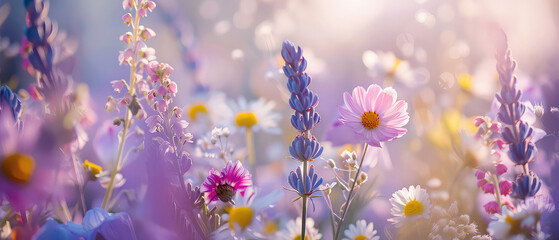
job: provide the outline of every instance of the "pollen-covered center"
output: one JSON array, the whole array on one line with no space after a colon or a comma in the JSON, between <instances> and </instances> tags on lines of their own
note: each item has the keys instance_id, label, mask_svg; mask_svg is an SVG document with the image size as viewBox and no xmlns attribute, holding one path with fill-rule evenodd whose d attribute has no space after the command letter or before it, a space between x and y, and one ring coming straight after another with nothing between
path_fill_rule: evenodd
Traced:
<instances>
[{"instance_id":1,"label":"pollen-covered center","mask_svg":"<svg viewBox=\"0 0 559 240\"><path fill-rule=\"evenodd\" d=\"M22 183L20 184L27 183L30 179L34 171L35 165L33 158L31 156L15 153L4 158L1 164L0 168L2 173L7 179L16 183Z\"/></svg>"},{"instance_id":2,"label":"pollen-covered center","mask_svg":"<svg viewBox=\"0 0 559 240\"><path fill-rule=\"evenodd\" d=\"M367 240L367 237L362 235L359 235L357 236L352 240Z\"/></svg>"},{"instance_id":3,"label":"pollen-covered center","mask_svg":"<svg viewBox=\"0 0 559 240\"><path fill-rule=\"evenodd\" d=\"M228 185L229 184L223 184L225 185L220 185L216 187L216 193L219 198L222 202L227 202L231 201L234 195L234 188Z\"/></svg>"},{"instance_id":4,"label":"pollen-covered center","mask_svg":"<svg viewBox=\"0 0 559 240\"><path fill-rule=\"evenodd\" d=\"M250 224L252 220L253 212L249 207L237 207L239 208L234 208L230 209L229 214L229 218L228 222L230 229L231 229L235 230L233 222L234 222L239 225L242 229L244 229Z\"/></svg>"},{"instance_id":5,"label":"pollen-covered center","mask_svg":"<svg viewBox=\"0 0 559 240\"><path fill-rule=\"evenodd\" d=\"M301 234L298 234L297 236L292 239L294 240L301 240L302 239ZM308 237L305 233L305 239L308 239Z\"/></svg>"},{"instance_id":6,"label":"pollen-covered center","mask_svg":"<svg viewBox=\"0 0 559 240\"><path fill-rule=\"evenodd\" d=\"M94 175L100 174L102 170L102 167L94 163L90 162L87 160L85 160L83 164L84 167L86 171L90 172Z\"/></svg>"},{"instance_id":7,"label":"pollen-covered center","mask_svg":"<svg viewBox=\"0 0 559 240\"><path fill-rule=\"evenodd\" d=\"M416 200L412 200L407 203L404 208L404 214L406 217L409 216L414 215L421 214L423 210L423 206L422 203Z\"/></svg>"},{"instance_id":8,"label":"pollen-covered center","mask_svg":"<svg viewBox=\"0 0 559 240\"><path fill-rule=\"evenodd\" d=\"M188 113L191 120L196 120L198 114L206 114L208 113L208 109L207 108L204 104L200 103L199 103L191 106Z\"/></svg>"},{"instance_id":9,"label":"pollen-covered center","mask_svg":"<svg viewBox=\"0 0 559 240\"><path fill-rule=\"evenodd\" d=\"M377 128L380 124L380 119L378 114L374 112L370 111L369 112L365 112L361 117L361 121L363 126L368 129L373 129Z\"/></svg>"},{"instance_id":10,"label":"pollen-covered center","mask_svg":"<svg viewBox=\"0 0 559 240\"><path fill-rule=\"evenodd\" d=\"M509 224L512 227L510 228L511 234L517 234L521 233L521 220L514 219L507 215L505 219L505 222Z\"/></svg>"},{"instance_id":11,"label":"pollen-covered center","mask_svg":"<svg viewBox=\"0 0 559 240\"><path fill-rule=\"evenodd\" d=\"M243 127L243 126L247 127L251 127L257 123L258 121L257 117L256 116L253 112L249 111L242 111L244 112L239 112L236 117L235 122L239 127Z\"/></svg>"}]
</instances>

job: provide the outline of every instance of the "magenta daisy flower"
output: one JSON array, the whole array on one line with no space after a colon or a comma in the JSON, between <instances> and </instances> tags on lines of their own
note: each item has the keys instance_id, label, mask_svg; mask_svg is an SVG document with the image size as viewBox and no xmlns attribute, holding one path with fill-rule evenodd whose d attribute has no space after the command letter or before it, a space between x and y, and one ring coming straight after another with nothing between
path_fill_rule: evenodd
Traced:
<instances>
[{"instance_id":1,"label":"magenta daisy flower","mask_svg":"<svg viewBox=\"0 0 559 240\"><path fill-rule=\"evenodd\" d=\"M409 116L407 112L407 103L402 100L396 101L397 95L396 91L390 87L383 89L375 84L371 84L366 91L363 87L356 87L351 95L347 92L344 93L344 98L345 106L338 106L341 118L339 120L343 123L348 126L368 144L373 146L380 147L380 142L388 141L403 136L408 130L402 127L407 124L409 120Z\"/></svg>"},{"instance_id":2,"label":"magenta daisy flower","mask_svg":"<svg viewBox=\"0 0 559 240\"><path fill-rule=\"evenodd\" d=\"M229 202L238 191L243 196L246 190L246 189L252 185L251 174L242 165L240 160L233 164L230 160L226 166L219 172L213 169L209 170L209 175L204 182L201 188L202 192L207 193L207 203L219 200L223 202Z\"/></svg>"}]
</instances>

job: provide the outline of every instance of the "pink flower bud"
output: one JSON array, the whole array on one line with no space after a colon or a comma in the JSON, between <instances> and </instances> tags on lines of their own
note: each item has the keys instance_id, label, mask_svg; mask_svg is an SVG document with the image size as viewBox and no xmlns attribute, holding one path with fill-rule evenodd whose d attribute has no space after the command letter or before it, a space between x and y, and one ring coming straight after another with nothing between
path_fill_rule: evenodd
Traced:
<instances>
[{"instance_id":1,"label":"pink flower bud","mask_svg":"<svg viewBox=\"0 0 559 240\"><path fill-rule=\"evenodd\" d=\"M142 94L147 94L149 92L150 88L148 84L144 81L139 81L136 86L137 86L138 90L139 93Z\"/></svg>"},{"instance_id":2,"label":"pink flower bud","mask_svg":"<svg viewBox=\"0 0 559 240\"><path fill-rule=\"evenodd\" d=\"M508 169L507 168L504 164L498 164L496 167L496 171L498 175L501 175L507 172Z\"/></svg>"},{"instance_id":3,"label":"pink flower bud","mask_svg":"<svg viewBox=\"0 0 559 240\"><path fill-rule=\"evenodd\" d=\"M493 194L495 193L495 189L493 184L489 183L485 183L487 184L483 185L482 189L485 193L489 193Z\"/></svg>"},{"instance_id":4,"label":"pink flower bud","mask_svg":"<svg viewBox=\"0 0 559 240\"><path fill-rule=\"evenodd\" d=\"M146 40L151 38L155 36L156 36L156 34L152 29L148 28L144 28L141 32L140 36Z\"/></svg>"},{"instance_id":5,"label":"pink flower bud","mask_svg":"<svg viewBox=\"0 0 559 240\"><path fill-rule=\"evenodd\" d=\"M150 102L155 99L157 93L156 93L155 89L151 89L153 90L150 90L147 96L148 103L149 102Z\"/></svg>"},{"instance_id":6,"label":"pink flower bud","mask_svg":"<svg viewBox=\"0 0 559 240\"><path fill-rule=\"evenodd\" d=\"M157 111L158 110L162 113L166 112L167 110L168 105L166 101L162 99L162 101L161 99L158 103L158 107Z\"/></svg>"},{"instance_id":7,"label":"pink flower bud","mask_svg":"<svg viewBox=\"0 0 559 240\"><path fill-rule=\"evenodd\" d=\"M484 179L485 177L485 172L479 170L478 169L475 173L476 178L479 180Z\"/></svg>"},{"instance_id":8,"label":"pink flower bud","mask_svg":"<svg viewBox=\"0 0 559 240\"><path fill-rule=\"evenodd\" d=\"M116 100L113 97L109 96L108 100L105 107L106 111L110 113L111 112L115 110L116 109L118 110L118 108L116 108Z\"/></svg>"},{"instance_id":9,"label":"pink flower bud","mask_svg":"<svg viewBox=\"0 0 559 240\"><path fill-rule=\"evenodd\" d=\"M169 75L174 71L174 70L175 69L168 64L166 63L164 64L163 73L168 76Z\"/></svg>"},{"instance_id":10,"label":"pink flower bud","mask_svg":"<svg viewBox=\"0 0 559 240\"><path fill-rule=\"evenodd\" d=\"M148 9L150 12L153 11L153 10L156 6L155 2L151 1L146 1L144 2L142 7Z\"/></svg>"},{"instance_id":11,"label":"pink flower bud","mask_svg":"<svg viewBox=\"0 0 559 240\"><path fill-rule=\"evenodd\" d=\"M145 8L140 8L138 11L138 15L141 17L145 17L147 14L147 12Z\"/></svg>"},{"instance_id":12,"label":"pink flower bud","mask_svg":"<svg viewBox=\"0 0 559 240\"><path fill-rule=\"evenodd\" d=\"M504 149L506 144L508 144L502 139L496 139L491 143L494 145L496 144L500 150L503 150Z\"/></svg>"},{"instance_id":13,"label":"pink flower bud","mask_svg":"<svg viewBox=\"0 0 559 240\"><path fill-rule=\"evenodd\" d=\"M135 0L123 0L122 5L124 10L126 10L127 6L129 8L132 8Z\"/></svg>"},{"instance_id":14,"label":"pink flower bud","mask_svg":"<svg viewBox=\"0 0 559 240\"><path fill-rule=\"evenodd\" d=\"M482 187L489 182L486 181L488 180L483 179L479 179L481 180L478 180L477 186L481 188Z\"/></svg>"},{"instance_id":15,"label":"pink flower bud","mask_svg":"<svg viewBox=\"0 0 559 240\"><path fill-rule=\"evenodd\" d=\"M132 37L132 33L130 32L128 32L126 33L122 35L121 35L119 39L124 42L128 44L130 43Z\"/></svg>"},{"instance_id":16,"label":"pink flower bud","mask_svg":"<svg viewBox=\"0 0 559 240\"><path fill-rule=\"evenodd\" d=\"M483 123L485 122L484 118L480 116L478 117L476 117L473 121L474 125L477 127L478 127Z\"/></svg>"},{"instance_id":17,"label":"pink flower bud","mask_svg":"<svg viewBox=\"0 0 559 240\"><path fill-rule=\"evenodd\" d=\"M126 13L128 14L123 15L122 20L123 20L125 24L130 25L130 24L132 21L132 15L130 13Z\"/></svg>"},{"instance_id":18,"label":"pink flower bud","mask_svg":"<svg viewBox=\"0 0 559 240\"><path fill-rule=\"evenodd\" d=\"M158 90L157 90L159 94L159 95L164 96L167 94L167 88L166 90L165 86L159 86Z\"/></svg>"},{"instance_id":19,"label":"pink flower bud","mask_svg":"<svg viewBox=\"0 0 559 240\"><path fill-rule=\"evenodd\" d=\"M124 86L124 79L120 79L122 80L115 80L110 82L112 86L114 89L114 91L120 93L122 89Z\"/></svg>"},{"instance_id":20,"label":"pink flower bud","mask_svg":"<svg viewBox=\"0 0 559 240\"><path fill-rule=\"evenodd\" d=\"M501 195L505 196L509 195L512 191L512 185L511 181L505 180L501 182L500 182L499 186Z\"/></svg>"},{"instance_id":21,"label":"pink flower bud","mask_svg":"<svg viewBox=\"0 0 559 240\"><path fill-rule=\"evenodd\" d=\"M177 92L177 87L176 83L171 81L169 84L168 89L168 93L172 94L176 94Z\"/></svg>"},{"instance_id":22,"label":"pink flower bud","mask_svg":"<svg viewBox=\"0 0 559 240\"><path fill-rule=\"evenodd\" d=\"M493 133L499 133L501 128L501 124L498 122L492 122L490 128L491 129Z\"/></svg>"},{"instance_id":23,"label":"pink flower bud","mask_svg":"<svg viewBox=\"0 0 559 240\"><path fill-rule=\"evenodd\" d=\"M514 210L515 208L513 204L510 200L506 200L506 199L502 201L502 205L505 206L507 206L510 210Z\"/></svg>"},{"instance_id":24,"label":"pink flower bud","mask_svg":"<svg viewBox=\"0 0 559 240\"><path fill-rule=\"evenodd\" d=\"M485 211L490 214L501 213L499 204L495 201L491 201L487 203L484 206Z\"/></svg>"}]
</instances>

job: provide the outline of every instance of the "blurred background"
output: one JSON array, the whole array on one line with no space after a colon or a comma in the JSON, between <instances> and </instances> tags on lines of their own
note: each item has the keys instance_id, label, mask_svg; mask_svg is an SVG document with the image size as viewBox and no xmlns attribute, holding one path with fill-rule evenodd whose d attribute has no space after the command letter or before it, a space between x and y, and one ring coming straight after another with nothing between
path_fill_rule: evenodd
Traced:
<instances>
[{"instance_id":1,"label":"blurred background","mask_svg":"<svg viewBox=\"0 0 559 240\"><path fill-rule=\"evenodd\" d=\"M171 77L179 86L175 104L184 109L202 88L222 92L234 99L240 96L250 99L265 98L276 102L276 110L282 113L280 125L286 132L281 136L261 134L257 136L259 169L271 174L260 174L258 182L279 189L288 184L284 176L298 164L284 159L288 154L287 147L295 133L289 126L288 96L282 71L281 44L286 39L302 46L308 62L308 72L314 80L311 87L320 97L319 111L323 120L313 132L323 143L336 138L337 133L330 131L337 118L337 105L343 104L342 93L358 86L367 86L373 83L396 88L399 98L409 102L411 118L407 134L400 140L388 143L385 149L391 160L382 161L368 171L372 190L377 193L371 204L364 204L366 211L355 209L350 219L364 218L374 222L381 233L389 214L389 197L395 191L411 184L422 184L442 191L442 201L472 198L468 193L477 190L473 173L462 173L460 154L462 132L473 132L470 118L488 113L491 109L494 94L500 89L494 59L495 46L493 37L500 27L507 35L513 56L518 62L517 75L527 100L550 107L558 100L541 89L556 89L559 72L558 44L559 16L559 1L551 0L524 1L520 0L414 0L277 0L165 0L156 2L157 8L141 24L156 30L157 36L147 43L157 50L158 61L169 63L175 70ZM116 116L105 112L106 98L114 92L108 82L128 77L130 68L118 65L118 53L126 47L118 37L130 29L120 20L124 13L120 0L50 0L49 16L56 25L69 56L66 64L75 83L86 83L89 87L93 108L101 121ZM18 51L25 27L25 11L22 1L2 1L0 35L0 82L16 89L25 89L35 79L22 69ZM454 178L465 178L471 185L465 193L455 192ZM329 229L326 212L317 211L309 215L316 217L322 229ZM338 148L332 147L325 158L339 157ZM550 181L550 168L544 168L540 176ZM325 162L319 162L323 175L328 176ZM550 134L556 134L557 127L543 127ZM474 206L460 206L466 212L476 211ZM299 211L294 210L282 214L294 218ZM325 207L321 201L316 201L318 209ZM331 146L341 145L332 140Z\"/></svg>"}]
</instances>

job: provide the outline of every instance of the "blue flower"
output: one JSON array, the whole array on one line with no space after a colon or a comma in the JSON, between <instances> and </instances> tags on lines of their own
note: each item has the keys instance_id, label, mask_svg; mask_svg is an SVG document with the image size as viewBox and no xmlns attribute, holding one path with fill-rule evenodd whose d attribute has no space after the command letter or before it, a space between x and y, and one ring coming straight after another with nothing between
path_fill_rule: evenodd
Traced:
<instances>
[{"instance_id":1,"label":"blue flower","mask_svg":"<svg viewBox=\"0 0 559 240\"><path fill-rule=\"evenodd\" d=\"M313 137L310 139L300 135L298 135L293 139L291 146L289 146L289 150L292 157L298 160L302 161L306 161L314 159L320 156L323 152L323 148L317 140Z\"/></svg>"},{"instance_id":2,"label":"blue flower","mask_svg":"<svg viewBox=\"0 0 559 240\"><path fill-rule=\"evenodd\" d=\"M17 121L17 120L22 108L22 105L16 94L11 91L9 87L4 85L0 89L0 112L4 110L8 111L12 111L15 120Z\"/></svg>"},{"instance_id":3,"label":"blue flower","mask_svg":"<svg viewBox=\"0 0 559 240\"><path fill-rule=\"evenodd\" d=\"M296 173L293 171L291 171L289 176L288 181L293 190L297 192L301 196L310 196L317 191L321 191L323 189L318 189L323 180L322 178L318 178L318 175L314 171L314 166L311 165L309 171L308 176L307 174L304 186L302 181L303 177L300 166L297 168Z\"/></svg>"},{"instance_id":4,"label":"blue flower","mask_svg":"<svg viewBox=\"0 0 559 240\"><path fill-rule=\"evenodd\" d=\"M516 181L512 184L513 191L511 195L515 198L524 199L535 196L541 187L542 183L540 179L531 170L528 176L524 174L517 177Z\"/></svg>"},{"instance_id":5,"label":"blue flower","mask_svg":"<svg viewBox=\"0 0 559 240\"><path fill-rule=\"evenodd\" d=\"M40 229L35 238L37 240L46 240L50 239L67 240L71 240L81 238L85 238L86 240L101 239L136 240L136 237L132 221L127 213L118 213L111 215L104 210L99 208L88 210L83 220L81 225L68 221L67 224L60 224L51 218Z\"/></svg>"}]
</instances>

